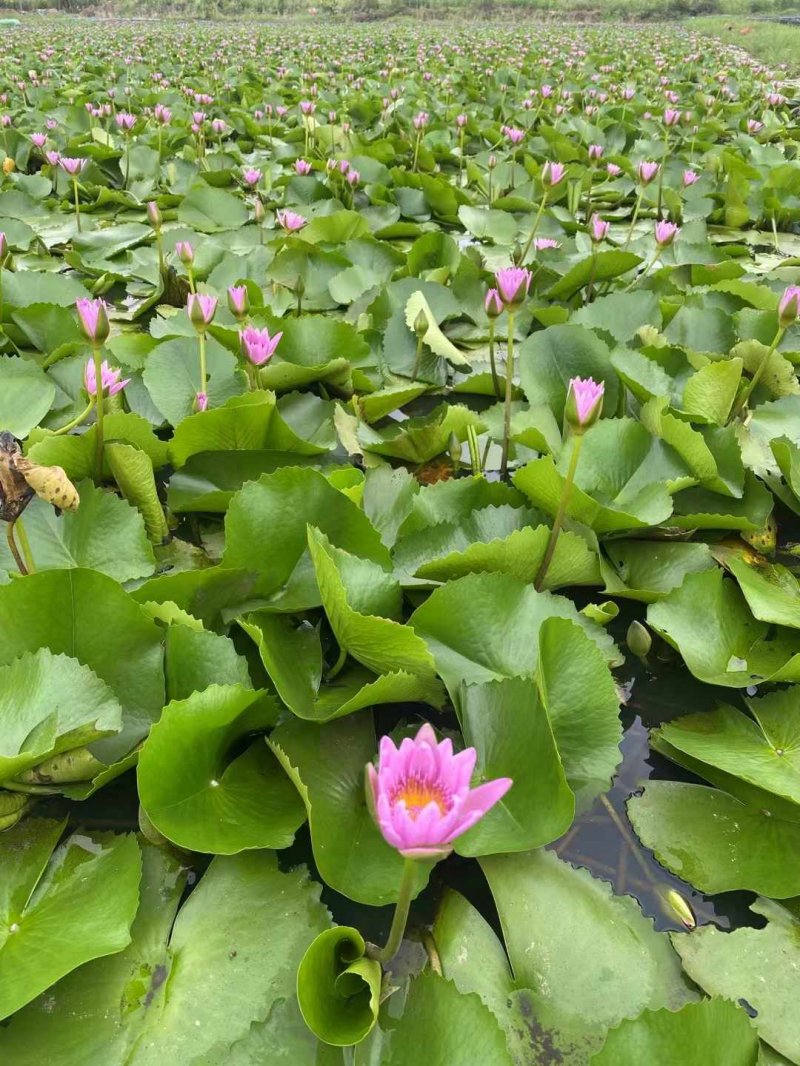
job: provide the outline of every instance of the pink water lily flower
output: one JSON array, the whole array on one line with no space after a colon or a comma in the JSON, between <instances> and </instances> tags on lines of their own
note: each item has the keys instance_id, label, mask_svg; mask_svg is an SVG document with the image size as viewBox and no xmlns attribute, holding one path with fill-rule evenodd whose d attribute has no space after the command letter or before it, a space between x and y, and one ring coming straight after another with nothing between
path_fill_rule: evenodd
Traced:
<instances>
[{"instance_id":1,"label":"pink water lily flower","mask_svg":"<svg viewBox=\"0 0 800 1066\"><path fill-rule=\"evenodd\" d=\"M793 285L787 287L779 303L779 319L780 325L784 328L790 325L797 319L800 314L800 286Z\"/></svg>"},{"instance_id":2,"label":"pink water lily flower","mask_svg":"<svg viewBox=\"0 0 800 1066\"><path fill-rule=\"evenodd\" d=\"M572 428L581 433L595 422L600 417L604 395L604 382L597 383L592 378L582 379L578 377L570 378L565 409L565 415Z\"/></svg>"},{"instance_id":3,"label":"pink water lily flower","mask_svg":"<svg viewBox=\"0 0 800 1066\"><path fill-rule=\"evenodd\" d=\"M63 170L72 177L76 177L84 170L88 163L88 159L60 156L58 161Z\"/></svg>"},{"instance_id":4,"label":"pink water lily flower","mask_svg":"<svg viewBox=\"0 0 800 1066\"><path fill-rule=\"evenodd\" d=\"M276 217L278 222L286 232L296 232L305 225L307 220L301 215L292 211L288 210L277 210Z\"/></svg>"},{"instance_id":5,"label":"pink water lily flower","mask_svg":"<svg viewBox=\"0 0 800 1066\"><path fill-rule=\"evenodd\" d=\"M664 111L663 120L665 125L669 127L677 125L681 119L681 111L669 108Z\"/></svg>"},{"instance_id":6,"label":"pink water lily flower","mask_svg":"<svg viewBox=\"0 0 800 1066\"><path fill-rule=\"evenodd\" d=\"M603 146L598 144L590 144L588 150L588 156L590 160L594 161L598 160L602 157L604 150Z\"/></svg>"},{"instance_id":7,"label":"pink water lily flower","mask_svg":"<svg viewBox=\"0 0 800 1066\"><path fill-rule=\"evenodd\" d=\"M655 225L655 236L657 244L661 248L665 248L672 244L679 231L680 227L674 223L666 220L660 220Z\"/></svg>"},{"instance_id":8,"label":"pink water lily flower","mask_svg":"<svg viewBox=\"0 0 800 1066\"><path fill-rule=\"evenodd\" d=\"M207 410L208 404L208 396L206 392L201 391L196 394L195 404L198 411L203 412Z\"/></svg>"},{"instance_id":9,"label":"pink water lily flower","mask_svg":"<svg viewBox=\"0 0 800 1066\"><path fill-rule=\"evenodd\" d=\"M101 391L103 395L112 396L124 389L131 379L121 379L122 371L118 368L111 368L108 362L104 360L101 365ZM84 371L84 383L87 393L91 396L97 396L97 388L96 371L94 362L91 358L86 364Z\"/></svg>"},{"instance_id":10,"label":"pink water lily flower","mask_svg":"<svg viewBox=\"0 0 800 1066\"><path fill-rule=\"evenodd\" d=\"M194 260L194 252L193 247L189 241L178 241L175 245L175 251L181 262L185 265L191 265Z\"/></svg>"},{"instance_id":11,"label":"pink water lily flower","mask_svg":"<svg viewBox=\"0 0 800 1066\"><path fill-rule=\"evenodd\" d=\"M589 230L592 241L596 243L600 243L607 238L610 228L610 222L603 220L598 214L593 214L590 220L589 226Z\"/></svg>"},{"instance_id":12,"label":"pink water lily flower","mask_svg":"<svg viewBox=\"0 0 800 1066\"><path fill-rule=\"evenodd\" d=\"M541 175L541 179L544 186L551 188L557 185L566 176L566 167L563 163L547 161L544 165Z\"/></svg>"},{"instance_id":13,"label":"pink water lily flower","mask_svg":"<svg viewBox=\"0 0 800 1066\"><path fill-rule=\"evenodd\" d=\"M643 161L638 164L637 173L640 181L646 185L651 183L658 174L660 167L657 162L649 161Z\"/></svg>"},{"instance_id":14,"label":"pink water lily flower","mask_svg":"<svg viewBox=\"0 0 800 1066\"><path fill-rule=\"evenodd\" d=\"M40 132L35 132L31 134L31 142L35 147L42 148L46 144L47 138L47 134Z\"/></svg>"},{"instance_id":15,"label":"pink water lily flower","mask_svg":"<svg viewBox=\"0 0 800 1066\"><path fill-rule=\"evenodd\" d=\"M97 345L103 343L109 335L109 324L107 312L107 305L103 299L81 298L75 301L82 331L88 340Z\"/></svg>"},{"instance_id":16,"label":"pink water lily flower","mask_svg":"<svg viewBox=\"0 0 800 1066\"><path fill-rule=\"evenodd\" d=\"M259 184L262 174L260 170L256 168L245 168L242 173L242 180L249 188L253 188Z\"/></svg>"},{"instance_id":17,"label":"pink water lily flower","mask_svg":"<svg viewBox=\"0 0 800 1066\"><path fill-rule=\"evenodd\" d=\"M188 298L187 311L190 319L198 331L203 332L211 323L215 315L218 301L216 297L206 294L191 293Z\"/></svg>"},{"instance_id":18,"label":"pink water lily flower","mask_svg":"<svg viewBox=\"0 0 800 1066\"><path fill-rule=\"evenodd\" d=\"M250 326L242 331L240 339L243 353L255 366L261 366L271 359L283 335L282 331L270 336L268 329L258 329Z\"/></svg>"},{"instance_id":19,"label":"pink water lily flower","mask_svg":"<svg viewBox=\"0 0 800 1066\"><path fill-rule=\"evenodd\" d=\"M248 313L250 308L248 291L245 285L231 286L227 289L228 306L232 314L239 318L244 318Z\"/></svg>"},{"instance_id":20,"label":"pink water lily flower","mask_svg":"<svg viewBox=\"0 0 800 1066\"><path fill-rule=\"evenodd\" d=\"M497 271L495 275L496 286L501 298L506 306L514 306L520 303L527 296L532 279L532 275L529 269L518 267L509 267Z\"/></svg>"},{"instance_id":21,"label":"pink water lily flower","mask_svg":"<svg viewBox=\"0 0 800 1066\"><path fill-rule=\"evenodd\" d=\"M692 170L688 169L683 172L682 183L685 188L693 185L698 181L701 176Z\"/></svg>"},{"instance_id":22,"label":"pink water lily flower","mask_svg":"<svg viewBox=\"0 0 800 1066\"><path fill-rule=\"evenodd\" d=\"M504 311L504 304L500 295L496 288L492 288L487 291L484 302L485 311L488 317L495 318L499 316Z\"/></svg>"},{"instance_id":23,"label":"pink water lily flower","mask_svg":"<svg viewBox=\"0 0 800 1066\"><path fill-rule=\"evenodd\" d=\"M121 130L128 131L132 130L136 122L136 117L131 113L119 111L115 116L115 120L116 124Z\"/></svg>"},{"instance_id":24,"label":"pink water lily flower","mask_svg":"<svg viewBox=\"0 0 800 1066\"><path fill-rule=\"evenodd\" d=\"M307 175L311 173L312 169L312 164L306 160L298 159L295 163L295 170L298 175Z\"/></svg>"},{"instance_id":25,"label":"pink water lily flower","mask_svg":"<svg viewBox=\"0 0 800 1066\"><path fill-rule=\"evenodd\" d=\"M622 172L622 170L620 166L614 163L609 162L606 167L607 174L612 178L619 177Z\"/></svg>"},{"instance_id":26,"label":"pink water lily flower","mask_svg":"<svg viewBox=\"0 0 800 1066\"><path fill-rule=\"evenodd\" d=\"M398 748L387 735L381 738L377 770L371 763L367 767L367 778L376 820L384 839L407 859L441 859L452 851L453 842L474 825L507 793L513 782L508 778L499 778L471 789L470 784L476 760L476 751L472 746L455 755L449 738L438 743L432 726L425 723L414 738L405 738Z\"/></svg>"},{"instance_id":27,"label":"pink water lily flower","mask_svg":"<svg viewBox=\"0 0 800 1066\"><path fill-rule=\"evenodd\" d=\"M553 238L541 237L536 237L533 242L535 250L538 251L558 249L562 247L561 242Z\"/></svg>"}]
</instances>

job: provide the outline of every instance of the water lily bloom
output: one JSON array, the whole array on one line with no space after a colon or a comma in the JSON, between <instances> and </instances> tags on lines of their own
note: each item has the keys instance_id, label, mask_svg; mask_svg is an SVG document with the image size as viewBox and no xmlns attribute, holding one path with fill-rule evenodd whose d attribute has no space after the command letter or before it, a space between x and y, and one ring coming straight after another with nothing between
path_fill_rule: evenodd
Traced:
<instances>
[{"instance_id":1,"label":"water lily bloom","mask_svg":"<svg viewBox=\"0 0 800 1066\"><path fill-rule=\"evenodd\" d=\"M288 210L278 210L276 213L277 220L284 230L289 233L298 231L305 225L307 220L301 215L287 209Z\"/></svg>"},{"instance_id":2,"label":"water lily bloom","mask_svg":"<svg viewBox=\"0 0 800 1066\"><path fill-rule=\"evenodd\" d=\"M271 337L267 328L260 329L249 327L242 331L240 338L243 354L256 366L261 366L271 359L284 333L278 332Z\"/></svg>"},{"instance_id":3,"label":"water lily bloom","mask_svg":"<svg viewBox=\"0 0 800 1066\"><path fill-rule=\"evenodd\" d=\"M416 130L422 130L428 123L430 115L425 111L421 111L413 118L413 125Z\"/></svg>"},{"instance_id":4,"label":"water lily bloom","mask_svg":"<svg viewBox=\"0 0 800 1066\"><path fill-rule=\"evenodd\" d=\"M525 134L523 130L515 127L505 126L503 129L504 134L511 144L516 145L520 144L524 138Z\"/></svg>"},{"instance_id":5,"label":"water lily bloom","mask_svg":"<svg viewBox=\"0 0 800 1066\"><path fill-rule=\"evenodd\" d=\"M563 163L547 161L544 165L541 175L543 185L549 188L556 186L564 177L566 173L566 167Z\"/></svg>"},{"instance_id":6,"label":"water lily bloom","mask_svg":"<svg viewBox=\"0 0 800 1066\"><path fill-rule=\"evenodd\" d=\"M683 172L682 183L685 188L693 185L698 181L701 176L692 170L688 169Z\"/></svg>"},{"instance_id":7,"label":"water lily bloom","mask_svg":"<svg viewBox=\"0 0 800 1066\"><path fill-rule=\"evenodd\" d=\"M604 382L597 383L592 378L582 379L578 377L570 378L565 408L565 417L575 432L582 433L597 421L601 413L604 394Z\"/></svg>"},{"instance_id":8,"label":"water lily bloom","mask_svg":"<svg viewBox=\"0 0 800 1066\"><path fill-rule=\"evenodd\" d=\"M122 371L118 368L111 368L105 359L101 365L101 395L113 396L124 389L131 379L121 379ZM90 396L97 396L97 381L94 360L90 359L86 364L84 370L84 383L86 391Z\"/></svg>"},{"instance_id":9,"label":"water lily bloom","mask_svg":"<svg viewBox=\"0 0 800 1066\"><path fill-rule=\"evenodd\" d=\"M532 275L529 269L518 267L508 267L496 272L495 279L498 292L506 307L516 306L522 302L528 293L532 279Z\"/></svg>"},{"instance_id":10,"label":"water lily bloom","mask_svg":"<svg viewBox=\"0 0 800 1066\"><path fill-rule=\"evenodd\" d=\"M116 124L121 130L128 131L132 130L136 122L136 117L131 113L119 111L115 116L115 120Z\"/></svg>"},{"instance_id":11,"label":"water lily bloom","mask_svg":"<svg viewBox=\"0 0 800 1066\"><path fill-rule=\"evenodd\" d=\"M460 114L456 116L456 126L460 129L464 128L467 124L468 118L466 114Z\"/></svg>"},{"instance_id":12,"label":"water lily bloom","mask_svg":"<svg viewBox=\"0 0 800 1066\"><path fill-rule=\"evenodd\" d=\"M649 161L643 161L638 164L637 173L640 181L645 185L650 184L658 174L660 167L657 162Z\"/></svg>"},{"instance_id":13,"label":"water lily bloom","mask_svg":"<svg viewBox=\"0 0 800 1066\"><path fill-rule=\"evenodd\" d=\"M206 392L201 391L196 394L195 402L198 411L202 412L206 410L208 406L208 396Z\"/></svg>"},{"instance_id":14,"label":"water lily bloom","mask_svg":"<svg viewBox=\"0 0 800 1066\"><path fill-rule=\"evenodd\" d=\"M589 226L589 230L592 241L596 243L600 243L607 238L610 228L610 222L602 220L599 215L593 214L590 220Z\"/></svg>"},{"instance_id":15,"label":"water lily bloom","mask_svg":"<svg viewBox=\"0 0 800 1066\"><path fill-rule=\"evenodd\" d=\"M38 148L42 148L46 144L47 138L46 133L36 132L31 135L30 139L33 145Z\"/></svg>"},{"instance_id":16,"label":"water lily bloom","mask_svg":"<svg viewBox=\"0 0 800 1066\"><path fill-rule=\"evenodd\" d=\"M242 173L242 180L249 188L253 188L259 184L262 176L261 170L254 168L245 168Z\"/></svg>"},{"instance_id":17,"label":"water lily bloom","mask_svg":"<svg viewBox=\"0 0 800 1066\"><path fill-rule=\"evenodd\" d=\"M747 129L749 133L757 133L763 129L763 123L757 120L753 119L749 119L747 122Z\"/></svg>"},{"instance_id":18,"label":"water lily bloom","mask_svg":"<svg viewBox=\"0 0 800 1066\"><path fill-rule=\"evenodd\" d=\"M800 286L794 285L787 287L779 303L779 322L781 327L785 328L794 323L800 314Z\"/></svg>"},{"instance_id":19,"label":"water lily bloom","mask_svg":"<svg viewBox=\"0 0 800 1066\"><path fill-rule=\"evenodd\" d=\"M484 302L485 311L488 317L495 318L499 316L504 311L504 304L497 289L492 288L487 291Z\"/></svg>"},{"instance_id":20,"label":"water lily bloom","mask_svg":"<svg viewBox=\"0 0 800 1066\"><path fill-rule=\"evenodd\" d=\"M74 178L82 172L88 164L88 160L84 158L77 158L60 156L58 161L63 170L68 174Z\"/></svg>"},{"instance_id":21,"label":"water lily bloom","mask_svg":"<svg viewBox=\"0 0 800 1066\"><path fill-rule=\"evenodd\" d=\"M194 252L193 247L189 241L177 241L175 247L175 251L183 265L191 265L194 260Z\"/></svg>"},{"instance_id":22,"label":"water lily bloom","mask_svg":"<svg viewBox=\"0 0 800 1066\"><path fill-rule=\"evenodd\" d=\"M304 115L308 115L313 114L316 108L316 103L312 101L305 100L300 102L300 107L301 111Z\"/></svg>"},{"instance_id":23,"label":"water lily bloom","mask_svg":"<svg viewBox=\"0 0 800 1066\"><path fill-rule=\"evenodd\" d=\"M81 329L87 339L95 345L102 344L108 337L110 328L107 313L107 306L104 300L98 299L83 298L75 301L79 317Z\"/></svg>"},{"instance_id":24,"label":"water lily bloom","mask_svg":"<svg viewBox=\"0 0 800 1066\"><path fill-rule=\"evenodd\" d=\"M54 150L50 150L45 153L45 158L48 164L55 167L59 165L61 157L59 152Z\"/></svg>"},{"instance_id":25,"label":"water lily bloom","mask_svg":"<svg viewBox=\"0 0 800 1066\"><path fill-rule=\"evenodd\" d=\"M590 160L595 161L599 160L602 157L604 149L602 145L596 144L590 144L588 150L588 156Z\"/></svg>"},{"instance_id":26,"label":"water lily bloom","mask_svg":"<svg viewBox=\"0 0 800 1066\"><path fill-rule=\"evenodd\" d=\"M171 109L162 104L159 103L155 105L154 114L156 121L162 125L166 125L170 123L172 116Z\"/></svg>"},{"instance_id":27,"label":"water lily bloom","mask_svg":"<svg viewBox=\"0 0 800 1066\"><path fill-rule=\"evenodd\" d=\"M609 162L606 167L606 171L611 178L619 177L622 172L621 167L614 163Z\"/></svg>"},{"instance_id":28,"label":"water lily bloom","mask_svg":"<svg viewBox=\"0 0 800 1066\"><path fill-rule=\"evenodd\" d=\"M248 291L246 286L242 285L238 286L230 286L227 290L227 300L229 309L233 315L239 319L244 318L249 312L250 308Z\"/></svg>"},{"instance_id":29,"label":"water lily bloom","mask_svg":"<svg viewBox=\"0 0 800 1066\"><path fill-rule=\"evenodd\" d=\"M560 242L552 238L542 237L536 237L533 243L536 251L541 251L545 250L558 249L562 246Z\"/></svg>"},{"instance_id":30,"label":"water lily bloom","mask_svg":"<svg viewBox=\"0 0 800 1066\"><path fill-rule=\"evenodd\" d=\"M663 119L666 126L671 127L677 125L681 119L681 111L669 108L664 111Z\"/></svg>"},{"instance_id":31,"label":"water lily bloom","mask_svg":"<svg viewBox=\"0 0 800 1066\"><path fill-rule=\"evenodd\" d=\"M295 170L298 175L307 175L311 173L312 167L311 163L302 159L298 159L295 163Z\"/></svg>"},{"instance_id":32,"label":"water lily bloom","mask_svg":"<svg viewBox=\"0 0 800 1066\"><path fill-rule=\"evenodd\" d=\"M207 294L191 293L188 298L187 307L187 312L197 331L203 333L211 323L215 315L217 307L217 298Z\"/></svg>"},{"instance_id":33,"label":"water lily bloom","mask_svg":"<svg viewBox=\"0 0 800 1066\"><path fill-rule=\"evenodd\" d=\"M657 244L661 248L665 248L672 244L680 228L676 224L666 220L662 220L655 223L655 236Z\"/></svg>"},{"instance_id":34,"label":"water lily bloom","mask_svg":"<svg viewBox=\"0 0 800 1066\"><path fill-rule=\"evenodd\" d=\"M405 738L398 748L388 736L381 737L377 770L371 763L367 767L367 783L376 821L385 840L406 858L422 860L443 858L451 852L454 841L479 821L510 789L513 782L508 778L499 778L471 789L470 784L476 760L476 751L471 746L454 755L450 738L438 742L431 726L425 723L414 738Z\"/></svg>"}]
</instances>

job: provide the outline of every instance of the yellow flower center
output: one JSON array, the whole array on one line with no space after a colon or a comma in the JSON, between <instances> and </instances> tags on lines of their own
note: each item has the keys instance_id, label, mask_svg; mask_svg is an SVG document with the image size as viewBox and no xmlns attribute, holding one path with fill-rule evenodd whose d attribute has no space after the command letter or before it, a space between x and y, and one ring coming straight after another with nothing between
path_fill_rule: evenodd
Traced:
<instances>
[{"instance_id":1,"label":"yellow flower center","mask_svg":"<svg viewBox=\"0 0 800 1066\"><path fill-rule=\"evenodd\" d=\"M444 815L449 811L451 804L450 798L438 783L411 777L405 780L394 793L393 803L403 801L411 817L415 819L418 815L430 802L434 802L438 806L440 814Z\"/></svg>"}]
</instances>

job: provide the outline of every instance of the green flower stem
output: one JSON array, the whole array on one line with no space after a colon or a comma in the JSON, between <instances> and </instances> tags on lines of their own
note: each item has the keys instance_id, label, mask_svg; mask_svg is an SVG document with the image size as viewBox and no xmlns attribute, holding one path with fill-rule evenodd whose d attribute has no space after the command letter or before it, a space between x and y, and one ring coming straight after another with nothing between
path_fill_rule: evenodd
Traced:
<instances>
[{"instance_id":1,"label":"green flower stem","mask_svg":"<svg viewBox=\"0 0 800 1066\"><path fill-rule=\"evenodd\" d=\"M36 570L29 541L23 523L22 518L18 517L15 523L15 529L25 562L28 574L34 574Z\"/></svg>"},{"instance_id":2,"label":"green flower stem","mask_svg":"<svg viewBox=\"0 0 800 1066\"><path fill-rule=\"evenodd\" d=\"M101 345L94 344L92 354L95 372L95 383L97 412L95 466L97 483L102 481L103 469L103 459L104 437L103 429L104 401L102 385L102 372Z\"/></svg>"},{"instance_id":3,"label":"green flower stem","mask_svg":"<svg viewBox=\"0 0 800 1066\"><path fill-rule=\"evenodd\" d=\"M561 496L550 535L543 558L534 582L534 588L540 592L552 560L571 493L583 438L582 435L575 435L573 449Z\"/></svg>"},{"instance_id":4,"label":"green flower stem","mask_svg":"<svg viewBox=\"0 0 800 1066\"><path fill-rule=\"evenodd\" d=\"M640 274L635 274L633 278L623 291L626 292L630 291L637 282L647 277L660 260L663 250L663 249L659 247L651 261Z\"/></svg>"},{"instance_id":5,"label":"green flower stem","mask_svg":"<svg viewBox=\"0 0 800 1066\"><path fill-rule=\"evenodd\" d=\"M207 393L207 386L206 345L205 331L198 332L199 350L200 389L200 393Z\"/></svg>"},{"instance_id":6,"label":"green flower stem","mask_svg":"<svg viewBox=\"0 0 800 1066\"><path fill-rule=\"evenodd\" d=\"M464 130L462 126L459 133L459 163L458 186L460 189L462 186L463 165L464 159Z\"/></svg>"},{"instance_id":7,"label":"green flower stem","mask_svg":"<svg viewBox=\"0 0 800 1066\"><path fill-rule=\"evenodd\" d=\"M421 130L417 130L416 134L412 168L412 172L417 172L418 156L421 138Z\"/></svg>"},{"instance_id":8,"label":"green flower stem","mask_svg":"<svg viewBox=\"0 0 800 1066\"><path fill-rule=\"evenodd\" d=\"M644 195L644 187L639 192L626 239L622 249L624 252L629 247L641 207Z\"/></svg>"},{"instance_id":9,"label":"green flower stem","mask_svg":"<svg viewBox=\"0 0 800 1066\"><path fill-rule=\"evenodd\" d=\"M397 953L401 944L405 930L416 881L416 864L414 860L406 858L397 903L388 938L384 947L370 952L370 956L385 965L391 961Z\"/></svg>"},{"instance_id":10,"label":"green flower stem","mask_svg":"<svg viewBox=\"0 0 800 1066\"><path fill-rule=\"evenodd\" d=\"M76 227L78 232L81 232L81 222L79 202L78 182L77 177L73 177L73 190L76 219Z\"/></svg>"},{"instance_id":11,"label":"green flower stem","mask_svg":"<svg viewBox=\"0 0 800 1066\"><path fill-rule=\"evenodd\" d=\"M519 265L524 265L525 260L537 232L540 221L547 202L549 189L544 186L543 193L531 232L524 247L519 260Z\"/></svg>"},{"instance_id":12,"label":"green flower stem","mask_svg":"<svg viewBox=\"0 0 800 1066\"><path fill-rule=\"evenodd\" d=\"M344 666L347 659L347 649L344 647L340 647L339 654L336 661L326 676L326 680L329 681L335 678L341 671Z\"/></svg>"},{"instance_id":13,"label":"green flower stem","mask_svg":"<svg viewBox=\"0 0 800 1066\"><path fill-rule=\"evenodd\" d=\"M662 209L663 187L663 182L669 146L669 127L665 126L664 147L661 164L659 172L658 190L657 197L657 218L661 218Z\"/></svg>"},{"instance_id":14,"label":"green flower stem","mask_svg":"<svg viewBox=\"0 0 800 1066\"><path fill-rule=\"evenodd\" d=\"M418 335L417 340L414 364L412 372L412 379L417 380L422 353L423 341L423 337Z\"/></svg>"},{"instance_id":15,"label":"green flower stem","mask_svg":"<svg viewBox=\"0 0 800 1066\"><path fill-rule=\"evenodd\" d=\"M28 573L26 565L22 558L17 547L14 537L14 531L15 521L10 521L6 523L7 535L7 540L9 548L19 571L25 577Z\"/></svg>"},{"instance_id":16,"label":"green flower stem","mask_svg":"<svg viewBox=\"0 0 800 1066\"><path fill-rule=\"evenodd\" d=\"M0 334L3 330L3 315L4 311L3 292L3 282L2 275L4 267L4 263L0 261Z\"/></svg>"},{"instance_id":17,"label":"green flower stem","mask_svg":"<svg viewBox=\"0 0 800 1066\"><path fill-rule=\"evenodd\" d=\"M493 385L496 396L498 400L502 400L503 396L497 371L495 352L495 319L490 317L489 324L489 355Z\"/></svg>"},{"instance_id":18,"label":"green flower stem","mask_svg":"<svg viewBox=\"0 0 800 1066\"><path fill-rule=\"evenodd\" d=\"M779 326L778 330L766 354L760 362L755 372L736 403L730 417L729 422L746 409L749 399L754 389L762 376L764 371L772 356L782 339L785 332L785 327Z\"/></svg>"},{"instance_id":19,"label":"green flower stem","mask_svg":"<svg viewBox=\"0 0 800 1066\"><path fill-rule=\"evenodd\" d=\"M508 322L507 353L505 371L505 390L501 471L501 477L506 477L508 468L508 458L510 443L511 406L514 368L514 337L515 313L513 309L509 308L508 313Z\"/></svg>"},{"instance_id":20,"label":"green flower stem","mask_svg":"<svg viewBox=\"0 0 800 1066\"><path fill-rule=\"evenodd\" d=\"M59 435L67 433L86 420L93 408L95 403L95 397L90 397L87 407L77 416L65 425L54 431L53 435Z\"/></svg>"},{"instance_id":21,"label":"green flower stem","mask_svg":"<svg viewBox=\"0 0 800 1066\"><path fill-rule=\"evenodd\" d=\"M129 182L130 158L130 134L128 133L126 137L125 165L124 186L125 190L127 190Z\"/></svg>"},{"instance_id":22,"label":"green flower stem","mask_svg":"<svg viewBox=\"0 0 800 1066\"><path fill-rule=\"evenodd\" d=\"M189 287L192 294L196 293L196 289L193 271L191 264L187 264L187 272Z\"/></svg>"},{"instance_id":23,"label":"green flower stem","mask_svg":"<svg viewBox=\"0 0 800 1066\"><path fill-rule=\"evenodd\" d=\"M163 239L160 227L156 232L156 241L159 265L159 276L161 279L165 279L167 274L164 256L163 245Z\"/></svg>"}]
</instances>

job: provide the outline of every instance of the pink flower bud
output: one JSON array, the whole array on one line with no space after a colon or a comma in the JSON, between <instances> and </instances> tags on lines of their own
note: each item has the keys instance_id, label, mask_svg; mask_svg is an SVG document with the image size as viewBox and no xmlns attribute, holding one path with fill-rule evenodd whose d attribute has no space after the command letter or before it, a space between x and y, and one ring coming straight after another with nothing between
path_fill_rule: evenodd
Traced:
<instances>
[{"instance_id":1,"label":"pink flower bud","mask_svg":"<svg viewBox=\"0 0 800 1066\"><path fill-rule=\"evenodd\" d=\"M787 287L783 295L780 300L778 312L779 314L779 323L782 328L786 328L795 322L800 314L800 286L793 285Z\"/></svg>"},{"instance_id":2,"label":"pink flower bud","mask_svg":"<svg viewBox=\"0 0 800 1066\"><path fill-rule=\"evenodd\" d=\"M679 226L667 220L662 220L655 223L655 236L657 244L661 248L665 248L672 244L679 231Z\"/></svg>"},{"instance_id":3,"label":"pink flower bud","mask_svg":"<svg viewBox=\"0 0 800 1066\"><path fill-rule=\"evenodd\" d=\"M607 238L610 228L610 222L602 220L599 215L593 214L590 220L589 227L591 238L594 243L599 243Z\"/></svg>"},{"instance_id":4,"label":"pink flower bud","mask_svg":"<svg viewBox=\"0 0 800 1066\"><path fill-rule=\"evenodd\" d=\"M215 315L217 307L217 298L206 294L191 293L188 298L187 311L190 319L198 332L204 332L211 323Z\"/></svg>"},{"instance_id":5,"label":"pink flower bud","mask_svg":"<svg viewBox=\"0 0 800 1066\"><path fill-rule=\"evenodd\" d=\"M186 241L177 241L175 247L175 251L179 259L184 265L189 266L193 264L194 260L194 251L190 242Z\"/></svg>"},{"instance_id":6,"label":"pink flower bud","mask_svg":"<svg viewBox=\"0 0 800 1066\"><path fill-rule=\"evenodd\" d=\"M658 174L660 167L657 162L649 161L643 161L638 164L637 170L638 178L642 184L647 185L651 183Z\"/></svg>"},{"instance_id":7,"label":"pink flower bud","mask_svg":"<svg viewBox=\"0 0 800 1066\"><path fill-rule=\"evenodd\" d=\"M604 382L597 383L591 378L583 379L575 377L570 380L565 407L565 418L575 432L582 433L597 421L601 415L604 393Z\"/></svg>"},{"instance_id":8,"label":"pink flower bud","mask_svg":"<svg viewBox=\"0 0 800 1066\"><path fill-rule=\"evenodd\" d=\"M249 312L250 308L248 291L246 286L242 285L238 286L230 286L227 291L227 300L229 309L234 316L238 319L244 318Z\"/></svg>"},{"instance_id":9,"label":"pink flower bud","mask_svg":"<svg viewBox=\"0 0 800 1066\"><path fill-rule=\"evenodd\" d=\"M686 188L692 186L698 181L700 176L693 170L688 169L683 172L682 181L683 187Z\"/></svg>"},{"instance_id":10,"label":"pink flower bud","mask_svg":"<svg viewBox=\"0 0 800 1066\"><path fill-rule=\"evenodd\" d=\"M107 312L107 306L104 300L83 298L75 301L79 317L81 329L87 339L95 345L102 345L107 338L110 330Z\"/></svg>"},{"instance_id":11,"label":"pink flower bud","mask_svg":"<svg viewBox=\"0 0 800 1066\"><path fill-rule=\"evenodd\" d=\"M542 182L545 187L550 188L555 187L566 176L566 167L563 163L547 161L544 165L541 175Z\"/></svg>"},{"instance_id":12,"label":"pink flower bud","mask_svg":"<svg viewBox=\"0 0 800 1066\"><path fill-rule=\"evenodd\" d=\"M298 175L307 175L311 173L312 167L311 163L302 159L298 159L295 163L295 170Z\"/></svg>"},{"instance_id":13,"label":"pink flower bud","mask_svg":"<svg viewBox=\"0 0 800 1066\"><path fill-rule=\"evenodd\" d=\"M497 318L504 310L504 304L500 295L496 288L490 288L486 294L484 304L486 314L490 318Z\"/></svg>"}]
</instances>

